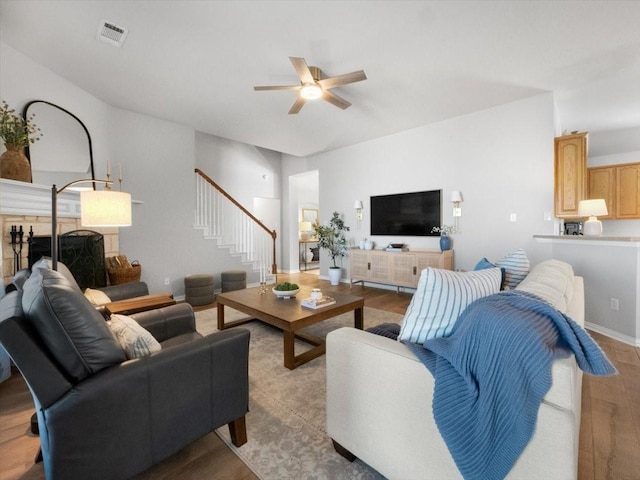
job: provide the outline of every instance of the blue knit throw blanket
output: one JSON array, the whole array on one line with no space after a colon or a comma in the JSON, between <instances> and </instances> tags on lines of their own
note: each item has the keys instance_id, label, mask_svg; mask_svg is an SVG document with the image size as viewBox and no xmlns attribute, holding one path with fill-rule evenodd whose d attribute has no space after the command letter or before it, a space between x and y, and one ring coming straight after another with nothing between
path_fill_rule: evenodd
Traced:
<instances>
[{"instance_id":1,"label":"blue knit throw blanket","mask_svg":"<svg viewBox=\"0 0 640 480\"><path fill-rule=\"evenodd\" d=\"M450 336L426 341L424 346L406 343L433 374L435 382L432 406L436 424L459 470L466 480L491 480L504 479L533 435L539 406L551 386L551 368L554 355L568 351L573 352L580 368L585 372L596 375L609 375L617 372L600 348L582 327L534 295L518 291L508 291L482 298L472 303L459 317Z\"/></svg>"}]
</instances>

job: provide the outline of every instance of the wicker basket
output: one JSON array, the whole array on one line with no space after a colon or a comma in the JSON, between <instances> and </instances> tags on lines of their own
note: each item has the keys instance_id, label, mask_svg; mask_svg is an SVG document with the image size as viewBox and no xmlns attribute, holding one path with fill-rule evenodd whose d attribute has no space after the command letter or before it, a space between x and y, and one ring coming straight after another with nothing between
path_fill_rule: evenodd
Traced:
<instances>
[{"instance_id":1,"label":"wicker basket","mask_svg":"<svg viewBox=\"0 0 640 480\"><path fill-rule=\"evenodd\" d=\"M108 275L109 279L111 285L116 285L140 281L141 275L141 264L136 264L138 265L133 265L129 268L123 268L113 269L107 270Z\"/></svg>"},{"instance_id":2,"label":"wicker basket","mask_svg":"<svg viewBox=\"0 0 640 480\"><path fill-rule=\"evenodd\" d=\"M116 285L140 281L141 275L141 266L136 260L130 264L125 255L120 255L116 257L111 257L106 259L108 277L111 285Z\"/></svg>"}]
</instances>

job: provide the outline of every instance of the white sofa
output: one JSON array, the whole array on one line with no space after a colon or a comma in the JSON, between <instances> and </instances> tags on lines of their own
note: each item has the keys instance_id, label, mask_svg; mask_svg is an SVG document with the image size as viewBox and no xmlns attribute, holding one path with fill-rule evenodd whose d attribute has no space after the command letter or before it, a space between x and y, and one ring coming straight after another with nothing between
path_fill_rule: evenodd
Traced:
<instances>
[{"instance_id":1,"label":"white sofa","mask_svg":"<svg viewBox=\"0 0 640 480\"><path fill-rule=\"evenodd\" d=\"M431 409L434 381L430 372L404 344L385 337L352 328L341 328L327 335L327 432L334 442L391 480L429 479L446 480L462 478L437 428ZM540 407L534 436L506 478L513 479L568 480L577 478L581 400L582 373L572 355L567 358L555 358L552 368L552 385ZM582 277L574 276L571 285L564 294L567 302L566 314L580 325L584 325L584 289Z\"/></svg>"}]
</instances>

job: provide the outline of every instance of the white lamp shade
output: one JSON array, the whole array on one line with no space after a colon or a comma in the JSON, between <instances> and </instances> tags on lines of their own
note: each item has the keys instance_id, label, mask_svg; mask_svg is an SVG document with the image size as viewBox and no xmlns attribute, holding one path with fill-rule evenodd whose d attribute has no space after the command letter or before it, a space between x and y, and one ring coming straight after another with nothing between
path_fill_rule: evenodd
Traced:
<instances>
[{"instance_id":1,"label":"white lamp shade","mask_svg":"<svg viewBox=\"0 0 640 480\"><path fill-rule=\"evenodd\" d=\"M451 202L462 202L462 196L460 191L452 191L451 196Z\"/></svg>"},{"instance_id":2,"label":"white lamp shade","mask_svg":"<svg viewBox=\"0 0 640 480\"><path fill-rule=\"evenodd\" d=\"M354 209L363 209L363 204L361 200L356 200L354 203Z\"/></svg>"},{"instance_id":3,"label":"white lamp shade","mask_svg":"<svg viewBox=\"0 0 640 480\"><path fill-rule=\"evenodd\" d=\"M81 225L95 227L117 227L130 226L132 223L131 206L131 197L129 193L107 190L90 190L80 192L81 210Z\"/></svg>"},{"instance_id":4,"label":"white lamp shade","mask_svg":"<svg viewBox=\"0 0 640 480\"><path fill-rule=\"evenodd\" d=\"M579 202L578 212L578 216L583 217L591 217L604 216L608 215L608 211L606 205L605 199L591 199L589 200L583 200Z\"/></svg>"},{"instance_id":5,"label":"white lamp shade","mask_svg":"<svg viewBox=\"0 0 640 480\"><path fill-rule=\"evenodd\" d=\"M312 230L313 228L311 222L305 221L303 221L299 223L299 231L303 232L307 232Z\"/></svg>"}]
</instances>

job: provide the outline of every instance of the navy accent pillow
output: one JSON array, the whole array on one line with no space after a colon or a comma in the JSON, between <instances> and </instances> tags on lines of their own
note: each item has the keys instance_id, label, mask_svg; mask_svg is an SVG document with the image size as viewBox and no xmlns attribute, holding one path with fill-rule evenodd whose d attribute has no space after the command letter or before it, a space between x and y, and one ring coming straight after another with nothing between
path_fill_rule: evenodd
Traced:
<instances>
[{"instance_id":1,"label":"navy accent pillow","mask_svg":"<svg viewBox=\"0 0 640 480\"><path fill-rule=\"evenodd\" d=\"M486 257L478 262L474 268L474 271L491 268L495 268L498 266L488 261ZM501 285L500 290L504 290L506 276L506 272L504 267L499 267L501 272Z\"/></svg>"},{"instance_id":2,"label":"navy accent pillow","mask_svg":"<svg viewBox=\"0 0 640 480\"><path fill-rule=\"evenodd\" d=\"M389 338L393 340L397 340L400 332L401 327L399 324L391 323L385 323L366 329L367 332L372 333L383 336Z\"/></svg>"}]
</instances>

